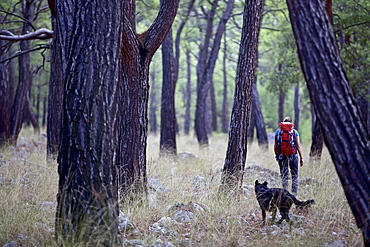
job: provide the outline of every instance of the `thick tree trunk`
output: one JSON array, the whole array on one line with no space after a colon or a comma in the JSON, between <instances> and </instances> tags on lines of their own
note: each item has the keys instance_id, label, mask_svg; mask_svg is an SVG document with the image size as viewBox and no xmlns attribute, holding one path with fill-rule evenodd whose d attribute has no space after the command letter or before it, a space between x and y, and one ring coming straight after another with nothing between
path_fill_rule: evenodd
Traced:
<instances>
[{"instance_id":1,"label":"thick tree trunk","mask_svg":"<svg viewBox=\"0 0 370 247\"><path fill-rule=\"evenodd\" d=\"M173 44L172 33L171 29L167 36L162 45L163 81L162 88L161 111L161 124L160 147L160 155L167 155L176 157L177 153L176 140L176 123L175 100L175 92L176 84L174 72L175 68L174 66L175 64L173 53Z\"/></svg>"},{"instance_id":2,"label":"thick tree trunk","mask_svg":"<svg viewBox=\"0 0 370 247\"><path fill-rule=\"evenodd\" d=\"M146 194L147 190L146 159L146 153L148 125L147 115L149 86L148 81L149 65L154 54L162 43L170 29L177 11L178 5L178 0L169 0L161 3L161 7L157 17L154 22L148 30L142 34L137 35L131 21L134 17L130 16L136 13L130 9L125 10L125 19L123 23L122 42L123 48L121 53L122 61L121 68L123 80L121 88L120 103L119 135L120 143L118 152L120 175L120 184L123 198L130 194L137 194L142 193Z\"/></svg>"},{"instance_id":3,"label":"thick tree trunk","mask_svg":"<svg viewBox=\"0 0 370 247\"><path fill-rule=\"evenodd\" d=\"M319 0L305 1L287 0L292 25L298 49L301 64L309 91L311 100L317 114L323 134L325 143L330 153L343 187L346 196L355 218L357 226L361 229L365 246L370 246L370 136L366 129L352 92L342 64L334 35L323 2Z\"/></svg>"},{"instance_id":4,"label":"thick tree trunk","mask_svg":"<svg viewBox=\"0 0 370 247\"><path fill-rule=\"evenodd\" d=\"M118 138L117 131L119 92L120 57L122 13L122 3L115 1L107 1L93 0L88 2L77 0L58 1L57 10L58 30L56 34L61 42L61 57L63 73L64 89L63 114L61 128L61 147L58 161L59 189L57 198L56 229L57 239L65 245L73 246L75 242L82 242L84 246L121 246L118 228L118 179L116 163Z\"/></svg>"},{"instance_id":5,"label":"thick tree trunk","mask_svg":"<svg viewBox=\"0 0 370 247\"><path fill-rule=\"evenodd\" d=\"M259 0L245 1L243 17L243 24L241 42L239 53L234 101L232 112L227 151L221 181L221 191L225 192L229 190L236 190L241 188L243 179L247 152L247 130L249 123L250 110L252 99L252 90L255 79L255 71L257 66L258 56L258 38L262 20L263 1Z\"/></svg>"}]
</instances>

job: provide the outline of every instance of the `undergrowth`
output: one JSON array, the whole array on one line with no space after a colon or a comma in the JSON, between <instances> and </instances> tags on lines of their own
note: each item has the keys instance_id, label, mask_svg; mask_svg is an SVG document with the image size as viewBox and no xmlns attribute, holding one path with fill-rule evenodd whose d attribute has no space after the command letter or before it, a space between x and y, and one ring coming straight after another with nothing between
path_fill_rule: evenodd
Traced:
<instances>
[{"instance_id":1,"label":"undergrowth","mask_svg":"<svg viewBox=\"0 0 370 247\"><path fill-rule=\"evenodd\" d=\"M309 144L303 145L306 163L299 171L300 185L298 199L303 200L314 198L317 203L306 212L298 212L292 208L291 213L300 215L305 218L305 224L289 228L282 226L262 226L260 209L254 195L253 186L256 179L262 180L267 178L260 172L252 172L247 168L244 177L244 193L237 197L230 195L220 196L218 190L227 144L227 135L218 135L211 138L209 149L199 150L197 140L192 136L180 136L177 140L178 153L188 152L197 156L196 158L173 160L159 157L159 136L149 136L148 141L147 165L148 179L157 179L167 191L160 193L149 193L146 203L121 205L121 210L135 227L135 231L126 231L121 235L128 239L140 239L147 247L158 243L158 236L151 234L148 228L163 217L168 216L168 208L178 201L187 204L191 202L207 205L209 212L200 214L191 222L171 226L178 234L176 238L165 238L176 246L206 246L323 246L338 241L348 246L362 246L362 237L355 224L354 219L345 197L333 164L328 153L324 151L321 162L309 162L308 156ZM57 245L54 240L55 207L58 181L57 163L46 163L46 139L32 134L30 129L22 131L18 147L0 150L0 247L14 240L21 246L52 246ZM257 144L248 145L248 154L246 167L259 166L278 173L278 166L274 158L271 143L268 151L261 151ZM207 182L201 191L194 190L194 180L200 176ZM272 187L280 186L280 179L268 181ZM272 233L280 230L281 234Z\"/></svg>"}]
</instances>

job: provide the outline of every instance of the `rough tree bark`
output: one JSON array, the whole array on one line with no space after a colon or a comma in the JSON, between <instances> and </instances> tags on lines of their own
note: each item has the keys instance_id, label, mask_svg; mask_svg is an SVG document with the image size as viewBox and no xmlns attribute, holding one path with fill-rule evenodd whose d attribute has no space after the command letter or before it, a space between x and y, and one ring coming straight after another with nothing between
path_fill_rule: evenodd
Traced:
<instances>
[{"instance_id":1,"label":"rough tree bark","mask_svg":"<svg viewBox=\"0 0 370 247\"><path fill-rule=\"evenodd\" d=\"M61 147L58 162L59 184L57 199L58 203L55 228L58 241L63 245L73 246L75 242L82 242L84 246L119 246L121 241L118 229L118 177L116 164L118 104L119 100L120 50L121 44L122 4L118 1L108 1L92 0L87 2L80 0L57 1L57 34L60 41L64 90L63 112L61 128Z\"/></svg>"},{"instance_id":2,"label":"rough tree bark","mask_svg":"<svg viewBox=\"0 0 370 247\"><path fill-rule=\"evenodd\" d=\"M146 154L148 123L147 117L148 107L148 103L149 85L148 81L149 67L152 57L164 40L171 27L177 11L179 0L169 0L161 3L158 15L153 23L148 30L141 34L136 34L134 23L135 23L135 4L130 4L126 1L124 12L125 18L123 23L122 42L123 48L121 53L122 61L121 68L123 80L121 89L120 102L119 138L120 140L118 157L119 159L118 163L120 171L120 184L123 197L132 192L135 194L146 193L147 189L146 162Z\"/></svg>"},{"instance_id":3,"label":"rough tree bark","mask_svg":"<svg viewBox=\"0 0 370 247\"><path fill-rule=\"evenodd\" d=\"M10 136L10 126L9 122L10 116L10 101L9 97L10 93L9 84L9 79L7 71L7 65L4 63L0 63L0 148L9 144ZM0 40L0 47L5 47L5 44L7 41ZM0 60L2 60L4 56L4 53L0 53Z\"/></svg>"},{"instance_id":4,"label":"rough tree bark","mask_svg":"<svg viewBox=\"0 0 370 247\"><path fill-rule=\"evenodd\" d=\"M292 0L287 0L291 22L296 40L301 66L306 80L312 103L318 116L319 123L323 133L324 141L329 151L341 182L348 202L353 213L358 227L362 230L364 245L370 247L370 136L366 128L357 105L344 70L337 46L335 37L323 2L319 0L306 1Z\"/></svg>"},{"instance_id":5,"label":"rough tree bark","mask_svg":"<svg viewBox=\"0 0 370 247\"><path fill-rule=\"evenodd\" d=\"M250 110L252 98L252 90L255 79L255 74L258 58L258 41L259 33L262 21L263 1L260 0L245 1L243 17L243 24L241 42L237 69L235 93L231 119L228 144L225 161L222 174L220 191L226 192L231 190L235 191L241 188L243 179L247 152L247 130L249 123Z\"/></svg>"},{"instance_id":6,"label":"rough tree bark","mask_svg":"<svg viewBox=\"0 0 370 247\"><path fill-rule=\"evenodd\" d=\"M59 152L60 139L61 127L61 120L63 100L63 79L62 68L61 49L60 44L59 35L54 35L51 46L51 64L50 62L51 69L49 85L48 103L47 126L47 159L50 161L56 159ZM58 33L58 28L54 13L52 16L52 25L54 33Z\"/></svg>"}]
</instances>

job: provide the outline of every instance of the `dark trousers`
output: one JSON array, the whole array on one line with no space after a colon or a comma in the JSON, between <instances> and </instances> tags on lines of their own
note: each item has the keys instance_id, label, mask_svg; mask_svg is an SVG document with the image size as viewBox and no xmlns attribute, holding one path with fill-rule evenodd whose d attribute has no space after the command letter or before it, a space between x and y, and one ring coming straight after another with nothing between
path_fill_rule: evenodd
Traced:
<instances>
[{"instance_id":1,"label":"dark trousers","mask_svg":"<svg viewBox=\"0 0 370 247\"><path fill-rule=\"evenodd\" d=\"M292 180L292 193L297 196L298 188L298 156L296 155L292 155L286 156L280 155L278 161L280 169L280 175L282 180L282 184L284 189L288 190L289 182L289 169L291 174Z\"/></svg>"}]
</instances>

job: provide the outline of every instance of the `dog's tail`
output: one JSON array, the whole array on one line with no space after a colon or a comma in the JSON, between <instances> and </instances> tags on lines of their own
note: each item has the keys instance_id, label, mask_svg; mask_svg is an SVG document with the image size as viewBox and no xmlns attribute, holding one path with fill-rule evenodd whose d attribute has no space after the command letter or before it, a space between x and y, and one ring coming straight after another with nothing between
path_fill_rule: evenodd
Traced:
<instances>
[{"instance_id":1,"label":"dog's tail","mask_svg":"<svg viewBox=\"0 0 370 247\"><path fill-rule=\"evenodd\" d=\"M302 201L296 200L299 202L297 203L296 204L298 209L303 209L312 205L315 204L315 201L311 199L312 200Z\"/></svg>"}]
</instances>

